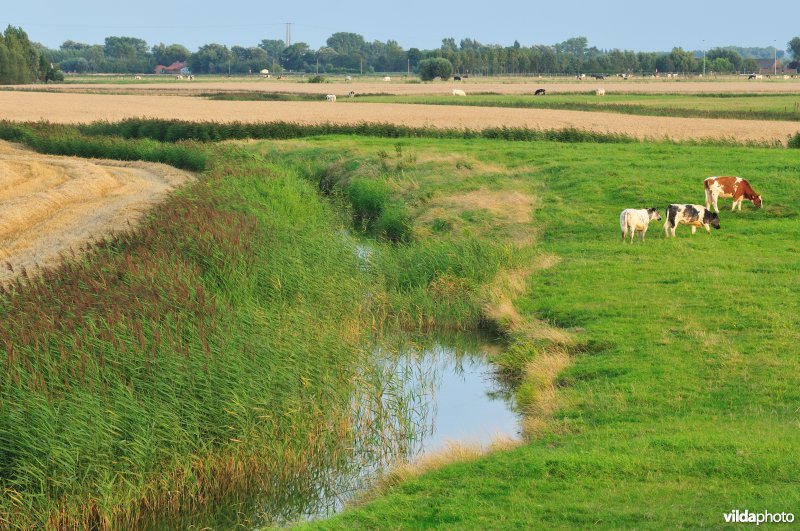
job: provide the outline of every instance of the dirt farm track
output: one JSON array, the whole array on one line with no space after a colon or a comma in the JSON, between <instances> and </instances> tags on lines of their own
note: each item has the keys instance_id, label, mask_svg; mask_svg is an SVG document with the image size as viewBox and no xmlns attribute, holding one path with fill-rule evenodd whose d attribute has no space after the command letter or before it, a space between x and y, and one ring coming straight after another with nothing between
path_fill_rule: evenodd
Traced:
<instances>
[{"instance_id":1,"label":"dirt farm track","mask_svg":"<svg viewBox=\"0 0 800 531\"><path fill-rule=\"evenodd\" d=\"M282 102L224 101L155 92L151 94L116 94L10 91L0 91L0 118L15 121L48 121L56 123L87 123L99 120L116 121L133 117L145 117L201 121L242 122L285 121L310 124L330 122L334 123L387 122L412 126L479 129L502 126L541 129L577 128L598 132L622 133L639 138L685 140L689 139L730 138L742 141L785 141L800 130L800 124L791 122L658 117L623 115L608 113L557 110L438 106L344 102ZM324 92L336 93L336 84L318 86ZM786 83L774 85L783 87L785 93L790 86L796 90L800 85ZM354 88L367 93L367 87L341 84L343 88ZM312 86L292 83L294 91ZM235 84L236 90L244 90L245 83ZM124 88L127 92L130 87L116 85L116 91ZM702 84L687 82L687 87ZM428 86L411 84L407 87ZM192 92L199 86L191 85ZM398 84L391 89L406 86Z\"/></svg>"}]
</instances>

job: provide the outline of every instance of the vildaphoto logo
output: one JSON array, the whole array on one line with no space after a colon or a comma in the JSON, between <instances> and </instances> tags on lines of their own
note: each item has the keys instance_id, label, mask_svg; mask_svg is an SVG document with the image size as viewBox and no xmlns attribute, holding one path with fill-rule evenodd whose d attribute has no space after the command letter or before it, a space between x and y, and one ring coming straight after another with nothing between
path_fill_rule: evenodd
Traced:
<instances>
[{"instance_id":1,"label":"vildaphoto logo","mask_svg":"<svg viewBox=\"0 0 800 531\"><path fill-rule=\"evenodd\" d=\"M792 523L796 520L793 513L771 513L767 511L756 513L747 510L741 511L737 509L723 515L726 523L754 523L757 525L764 523Z\"/></svg>"}]
</instances>

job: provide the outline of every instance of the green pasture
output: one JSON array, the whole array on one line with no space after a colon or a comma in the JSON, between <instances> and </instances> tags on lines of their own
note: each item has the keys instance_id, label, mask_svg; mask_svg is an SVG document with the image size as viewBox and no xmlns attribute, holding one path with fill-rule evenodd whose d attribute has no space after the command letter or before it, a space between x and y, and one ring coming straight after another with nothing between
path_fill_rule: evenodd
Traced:
<instances>
[{"instance_id":1,"label":"green pasture","mask_svg":"<svg viewBox=\"0 0 800 531\"><path fill-rule=\"evenodd\" d=\"M348 101L367 102L478 106L523 108L536 108L570 110L607 112L640 115L714 118L800 121L800 93L774 94L615 94L609 90L604 97L595 95L595 88L604 86L602 80L587 86L587 92L582 94L561 94L551 91L546 84L541 86L549 91L546 96L533 96L533 86L530 95L471 94L468 85L462 87L467 93L466 98L449 95L433 96L400 96L364 95Z\"/></svg>"},{"instance_id":2,"label":"green pasture","mask_svg":"<svg viewBox=\"0 0 800 531\"><path fill-rule=\"evenodd\" d=\"M731 509L797 513L800 501L799 295L796 272L800 263L800 171L795 150L658 143L595 143L567 134L564 141L511 141L489 138L370 137L368 129L309 137L287 123L257 130L235 125L131 121L82 128L0 124L0 137L23 142L46 153L163 161L203 173L152 214L140 229L104 240L93 252L35 280L22 279L0 292L0 345L6 352L0 383L0 436L2 443L0 526L119 528L201 511L234 513L229 520L188 518L189 524L255 525L293 517L331 478L323 472L346 467L356 441L371 437L376 427L351 424L351 399L370 374L363 346L384 332L491 329L507 344L495 361L516 379L521 411L535 401L537 375L525 368L554 346L519 331L545 325L563 330L574 340L569 366L556 377L558 409L522 447L454 464L377 492L334 518L306 524L322 528L681 527L717 527ZM742 175L763 195L765 208L731 213L722 199L721 230L691 236L685 226L669 241L654 221L644 244L621 244L618 219L621 209L703 201L702 179L715 174ZM493 321L487 308L500 296L510 297L525 327ZM508 270L531 271L519 291L498 293L496 277ZM369 246L372 254L366 264L354 253L354 242ZM209 142L258 133L272 140ZM397 131L374 126L373 133L397 137Z\"/></svg>"},{"instance_id":3,"label":"green pasture","mask_svg":"<svg viewBox=\"0 0 800 531\"><path fill-rule=\"evenodd\" d=\"M457 463L389 489L371 502L311 527L331 528L376 527L528 528L545 526L660 527L720 526L731 509L796 513L800 505L800 453L800 392L798 388L800 312L796 271L800 265L800 193L796 183L800 173L793 153L750 148L686 147L657 144L607 145L402 139L394 142L419 161L441 157L435 166L416 165L404 175L410 185L397 191L398 197L448 195L471 188L513 189L537 194L531 230L537 234L536 252L557 254L562 262L529 277L526 293L514 302L522 315L559 326L593 347L573 355L571 366L558 377L560 406L544 434L514 451L497 453L471 463ZM702 179L713 174L744 175L764 197L765 208L755 211L749 203L741 213L721 212L721 230L691 236L688 227L679 227L677 239L665 240L661 223L653 222L645 244L620 244L618 217L623 208L656 206L662 209L670 202L703 202ZM282 145L283 154L338 153L350 162L391 147L386 141L323 138ZM481 238L501 239L497 232L482 232L473 225L455 228ZM529 345L526 354L535 359L538 347ZM514 349L527 349L518 339Z\"/></svg>"}]
</instances>

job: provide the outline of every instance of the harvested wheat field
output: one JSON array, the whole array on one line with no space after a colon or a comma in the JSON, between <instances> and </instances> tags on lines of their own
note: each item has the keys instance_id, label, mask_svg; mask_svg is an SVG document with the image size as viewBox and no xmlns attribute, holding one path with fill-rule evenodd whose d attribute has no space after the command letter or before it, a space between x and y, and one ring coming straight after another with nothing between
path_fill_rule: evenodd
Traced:
<instances>
[{"instance_id":1,"label":"harvested wheat field","mask_svg":"<svg viewBox=\"0 0 800 531\"><path fill-rule=\"evenodd\" d=\"M150 206L163 199L171 189L193 178L191 174L162 164L138 162L126 162L41 155L7 142L0 141L0 265L0 283L26 271L35 275L36 266L48 266L58 262L60 253L68 254L85 244L114 231L121 231L137 221Z\"/></svg>"},{"instance_id":2,"label":"harvested wheat field","mask_svg":"<svg viewBox=\"0 0 800 531\"><path fill-rule=\"evenodd\" d=\"M786 142L789 136L797 133L799 126L791 122L617 115L610 113L558 110L469 107L365 103L216 101L183 96L102 95L90 94L38 93L0 91L0 115L11 121L35 121L44 120L56 123L88 123L100 120L117 121L127 118L152 118L226 122L240 121L247 122L289 121L303 124L336 123L392 123L417 127L457 128L479 130L491 127L508 127L543 129L577 128L596 132L625 134L639 139L674 140L726 139L751 142Z\"/></svg>"}]
</instances>

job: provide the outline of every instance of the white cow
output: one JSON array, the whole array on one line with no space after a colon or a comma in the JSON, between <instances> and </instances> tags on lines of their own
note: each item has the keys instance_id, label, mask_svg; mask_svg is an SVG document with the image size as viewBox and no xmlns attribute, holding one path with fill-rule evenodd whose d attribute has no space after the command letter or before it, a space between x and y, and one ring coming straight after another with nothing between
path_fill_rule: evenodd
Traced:
<instances>
[{"instance_id":1,"label":"white cow","mask_svg":"<svg viewBox=\"0 0 800 531\"><path fill-rule=\"evenodd\" d=\"M332 102L336 102L336 95L332 94L328 94L327 96L326 94L326 101Z\"/></svg>"},{"instance_id":2,"label":"white cow","mask_svg":"<svg viewBox=\"0 0 800 531\"><path fill-rule=\"evenodd\" d=\"M385 76L383 79L384 82L390 82L391 80L392 79L388 76Z\"/></svg>"},{"instance_id":3,"label":"white cow","mask_svg":"<svg viewBox=\"0 0 800 531\"><path fill-rule=\"evenodd\" d=\"M604 88L597 88L595 92L597 96L605 96L605 92Z\"/></svg>"},{"instance_id":4,"label":"white cow","mask_svg":"<svg viewBox=\"0 0 800 531\"><path fill-rule=\"evenodd\" d=\"M464 90L458 89L454 89L453 88L452 93L454 96L466 96L466 92Z\"/></svg>"},{"instance_id":5,"label":"white cow","mask_svg":"<svg viewBox=\"0 0 800 531\"><path fill-rule=\"evenodd\" d=\"M641 240L643 243L650 221L662 219L656 207L645 209L626 209L621 212L620 217L620 225L623 243L627 235L630 234L630 242L632 245L636 231L641 234Z\"/></svg>"}]
</instances>

